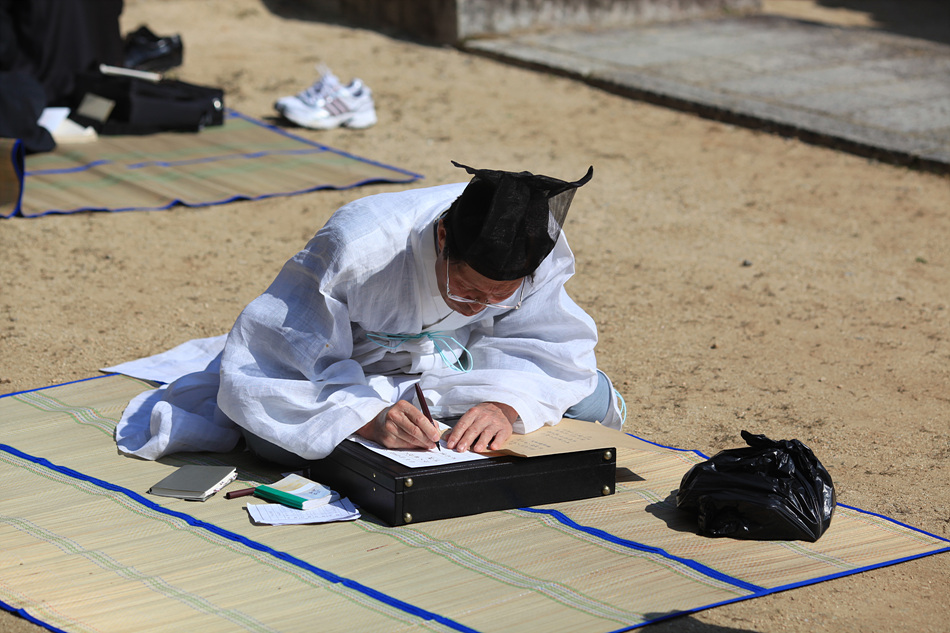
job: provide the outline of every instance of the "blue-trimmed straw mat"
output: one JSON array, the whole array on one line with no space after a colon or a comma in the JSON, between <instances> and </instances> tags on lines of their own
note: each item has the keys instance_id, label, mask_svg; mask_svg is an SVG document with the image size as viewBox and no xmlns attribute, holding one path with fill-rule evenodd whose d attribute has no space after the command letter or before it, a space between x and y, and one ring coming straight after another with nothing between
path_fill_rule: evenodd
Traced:
<instances>
[{"instance_id":1,"label":"blue-trimmed straw mat","mask_svg":"<svg viewBox=\"0 0 950 633\"><path fill-rule=\"evenodd\" d=\"M206 128L198 133L163 133L144 136L101 136L95 142L61 145L52 152L23 156L18 144L5 139L0 146L0 218L16 216L33 217L47 214L92 211L160 210L177 205L196 207L223 204L228 202L298 194L323 189L344 189L371 183L409 183L422 177L418 174L382 164L310 141L274 126L230 110L223 125Z\"/></svg>"},{"instance_id":2,"label":"blue-trimmed straw mat","mask_svg":"<svg viewBox=\"0 0 950 633\"><path fill-rule=\"evenodd\" d=\"M839 505L831 526L818 542L757 542L702 538L670 500L684 472L704 456L692 451L620 449L617 493L596 499L390 528L366 515L356 522L280 527L252 525L243 507L243 499L226 500L221 492L202 504L152 496L145 491L174 467L186 463L238 465L240 477L229 489L272 481L279 475L242 454L184 454L154 463L118 455L112 435L125 403L149 385L126 376L108 376L0 397L0 470L5 489L0 499L0 605L57 631L167 631L176 626L198 631L363 631L604 632L625 630L665 618L950 550L949 541L868 512Z\"/></svg>"}]
</instances>

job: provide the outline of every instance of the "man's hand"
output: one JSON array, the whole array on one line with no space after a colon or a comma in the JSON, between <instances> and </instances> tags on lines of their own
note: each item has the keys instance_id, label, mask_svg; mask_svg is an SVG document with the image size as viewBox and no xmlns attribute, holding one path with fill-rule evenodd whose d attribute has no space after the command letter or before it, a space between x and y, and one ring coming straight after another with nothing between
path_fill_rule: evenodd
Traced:
<instances>
[{"instance_id":1,"label":"man's hand","mask_svg":"<svg viewBox=\"0 0 950 633\"><path fill-rule=\"evenodd\" d=\"M492 402L487 402L475 406L470 409L459 419L446 441L446 446L459 452L464 452L470 449L475 452L481 452L500 449L511 435L513 431L512 425L518 414L513 408L502 403Z\"/></svg>"},{"instance_id":2,"label":"man's hand","mask_svg":"<svg viewBox=\"0 0 950 633\"><path fill-rule=\"evenodd\" d=\"M429 421L423 413L408 401L401 400L392 406L384 410L371 421L358 430L357 434L390 449L430 449L435 447L440 437L436 423Z\"/></svg>"}]
</instances>

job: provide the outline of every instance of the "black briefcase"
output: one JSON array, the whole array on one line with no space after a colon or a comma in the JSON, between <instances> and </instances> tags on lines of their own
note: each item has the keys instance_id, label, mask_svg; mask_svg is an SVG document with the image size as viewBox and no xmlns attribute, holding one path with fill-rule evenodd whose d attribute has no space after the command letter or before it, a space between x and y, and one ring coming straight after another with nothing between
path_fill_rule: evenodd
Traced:
<instances>
[{"instance_id":1,"label":"black briefcase","mask_svg":"<svg viewBox=\"0 0 950 633\"><path fill-rule=\"evenodd\" d=\"M78 75L76 82L76 88L72 96L72 112L70 117L81 124L94 127L98 133L106 135L139 135L173 131L180 132L196 132L208 126L222 125L224 118L224 92L220 88L197 85L175 80L148 81L133 77L90 72ZM91 96L105 99L114 105L103 121L83 115L83 100Z\"/></svg>"},{"instance_id":2,"label":"black briefcase","mask_svg":"<svg viewBox=\"0 0 950 633\"><path fill-rule=\"evenodd\" d=\"M577 500L614 494L616 479L616 451L613 447L534 457L499 456L481 460L418 468L411 468L383 456L355 442L346 439L326 458L310 465L310 479L326 484L387 524L393 526L471 515L486 512Z\"/></svg>"}]
</instances>

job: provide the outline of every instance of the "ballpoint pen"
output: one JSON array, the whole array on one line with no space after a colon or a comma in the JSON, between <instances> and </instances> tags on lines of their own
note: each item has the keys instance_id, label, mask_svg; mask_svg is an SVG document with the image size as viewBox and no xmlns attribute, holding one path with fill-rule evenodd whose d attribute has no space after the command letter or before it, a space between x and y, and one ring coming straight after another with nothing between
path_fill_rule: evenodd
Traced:
<instances>
[{"instance_id":1,"label":"ballpoint pen","mask_svg":"<svg viewBox=\"0 0 950 633\"><path fill-rule=\"evenodd\" d=\"M415 385L416 394L420 403L421 409L427 419L435 425L437 430L439 427L435 423L431 415L419 382L418 381ZM440 442L437 442L437 447L441 453L441 446Z\"/></svg>"},{"instance_id":2,"label":"ballpoint pen","mask_svg":"<svg viewBox=\"0 0 950 633\"><path fill-rule=\"evenodd\" d=\"M239 497L252 495L256 489L253 487L249 488L231 491L225 494L225 498L228 499L238 498Z\"/></svg>"}]
</instances>

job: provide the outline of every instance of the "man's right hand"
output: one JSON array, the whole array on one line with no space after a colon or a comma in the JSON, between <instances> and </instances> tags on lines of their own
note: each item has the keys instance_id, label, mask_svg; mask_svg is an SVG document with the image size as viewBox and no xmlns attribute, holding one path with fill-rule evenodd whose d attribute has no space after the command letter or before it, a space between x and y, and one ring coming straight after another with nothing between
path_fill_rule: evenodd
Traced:
<instances>
[{"instance_id":1,"label":"man's right hand","mask_svg":"<svg viewBox=\"0 0 950 633\"><path fill-rule=\"evenodd\" d=\"M391 449L430 449L435 447L440 437L437 424L431 421L418 409L408 401L401 400L392 406L384 410L373 419L357 431L358 435Z\"/></svg>"}]
</instances>

